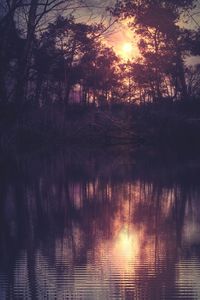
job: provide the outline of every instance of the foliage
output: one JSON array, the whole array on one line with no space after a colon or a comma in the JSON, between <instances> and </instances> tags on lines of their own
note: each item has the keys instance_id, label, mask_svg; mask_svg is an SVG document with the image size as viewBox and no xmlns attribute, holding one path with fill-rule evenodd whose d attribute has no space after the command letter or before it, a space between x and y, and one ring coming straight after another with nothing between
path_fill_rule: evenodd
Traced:
<instances>
[{"instance_id":1,"label":"foliage","mask_svg":"<svg viewBox=\"0 0 200 300\"><path fill-rule=\"evenodd\" d=\"M141 0L135 1L126 0L118 2L112 12L113 14L123 18L132 18L130 25L133 30L140 38L138 46L140 50L142 59L137 68L134 62L136 73L132 72L136 82L140 81L140 77L143 76L143 82L148 83L147 90L143 91L144 97L146 93L152 95L151 100L153 101L163 97L172 97L185 100L188 99L187 88L186 84L184 60L185 54L198 54L199 37L197 32L190 30L182 29L178 22L180 20L183 13L194 7L196 1L191 0L183 1L173 1ZM137 71L142 68L147 71L145 80L143 74L139 75Z\"/></svg>"},{"instance_id":2,"label":"foliage","mask_svg":"<svg viewBox=\"0 0 200 300\"><path fill-rule=\"evenodd\" d=\"M87 118L96 119L91 113L84 119L79 119L79 114L70 114L70 105L75 104L89 111L93 106L95 113L101 110L108 110L110 119L113 107L122 111L120 122L128 126L130 130L130 141L132 138L132 124L129 119L135 118L138 128L137 135L144 140L160 139L160 133L155 129L159 126L163 127L169 117L175 129L181 126L186 130L188 122L179 121L178 114L171 116L166 105L162 106L163 102L172 103L170 109L175 110L178 102L191 102L200 97L199 80L199 66L190 67L185 65L185 58L190 55L199 55L200 30L182 28L180 22L183 14L194 7L195 0L160 0L129 0L117 1L116 5L111 11L115 17L131 20L130 27L134 35L139 37L138 45L141 56L136 60L124 61L117 56L113 49L106 44L103 34L107 29L103 22L93 23L78 22L69 9L74 1L46 1L30 0L24 1L18 0L6 1L2 0L4 9L0 17L0 33L2 37L0 47L0 104L5 110L9 120L13 119L12 125L17 136L22 128L22 137L29 136L31 129L19 125L24 119L28 110L33 120L32 124L34 135L39 135L48 128L48 140L51 135L51 129L53 138L61 135L65 136L67 130L69 137L82 135L84 140L83 130L96 141L99 139L94 137L96 131L104 141L103 135L107 136L107 130L117 135L112 123L107 127L102 124L105 119L98 125L88 122ZM4 120L0 127L2 135L10 130L9 124ZM155 123L148 118L148 113L153 116L156 104ZM75 118L80 123L66 124L71 117ZM172 128L170 126L162 133L166 137ZM160 105L166 109L166 114L157 109ZM55 130L51 127L51 123L59 124ZM132 116L128 109L138 112ZM56 17L50 19L50 15L54 15L56 8ZM198 126L193 129L196 135ZM75 1L81 5L82 1ZM61 10L65 10L65 15Z\"/></svg>"}]
</instances>

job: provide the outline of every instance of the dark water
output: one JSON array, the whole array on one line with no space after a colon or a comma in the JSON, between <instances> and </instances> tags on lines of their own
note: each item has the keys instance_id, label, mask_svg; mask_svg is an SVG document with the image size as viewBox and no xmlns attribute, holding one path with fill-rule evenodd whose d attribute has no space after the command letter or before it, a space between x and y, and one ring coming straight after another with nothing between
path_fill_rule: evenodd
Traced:
<instances>
[{"instance_id":1,"label":"dark water","mask_svg":"<svg viewBox=\"0 0 200 300\"><path fill-rule=\"evenodd\" d=\"M138 157L129 152L102 151L92 152L85 150L62 151L56 154L17 157L1 163L0 180L0 299L152 299L200 299L200 166L195 160L181 161L165 158L142 156Z\"/></svg>"}]
</instances>

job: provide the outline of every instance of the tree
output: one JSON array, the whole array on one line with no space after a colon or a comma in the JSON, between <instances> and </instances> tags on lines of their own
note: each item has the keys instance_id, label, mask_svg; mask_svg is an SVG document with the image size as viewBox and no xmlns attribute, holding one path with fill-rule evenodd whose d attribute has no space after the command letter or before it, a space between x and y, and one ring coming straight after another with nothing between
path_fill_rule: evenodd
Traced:
<instances>
[{"instance_id":1,"label":"tree","mask_svg":"<svg viewBox=\"0 0 200 300\"><path fill-rule=\"evenodd\" d=\"M83 85L83 81L87 72L84 68L89 68L89 62L91 59L92 55L98 51L98 35L102 27L98 25L89 25L81 23L75 23L73 17L65 18L59 16L54 23L50 23L46 31L42 35L35 53L35 61L34 68L36 71L37 83L37 92L40 94L42 80L46 80L51 81L51 87L55 86L55 90L62 102L66 104L69 102L69 96L72 89L76 84ZM87 63L87 57L90 57L89 61Z\"/></svg>"},{"instance_id":2,"label":"tree","mask_svg":"<svg viewBox=\"0 0 200 300\"><path fill-rule=\"evenodd\" d=\"M82 60L83 72L83 78L82 82L85 93L84 97L88 99L92 97L92 101L98 105L104 104L108 102L112 98L112 94L118 85L119 77L117 66L119 59L111 48L107 47L100 43L97 43L94 48L89 51L85 55Z\"/></svg>"},{"instance_id":3,"label":"tree","mask_svg":"<svg viewBox=\"0 0 200 300\"><path fill-rule=\"evenodd\" d=\"M132 17L133 19L131 26L137 35L141 37L139 45L143 59L143 65L149 65L154 75L154 79L155 99L163 97L163 86L166 79L166 74L168 77L171 70L171 82L174 82L175 95L180 94L181 99L187 99L187 89L185 77L184 62L183 58L185 53L188 49L188 45L184 39L184 33L186 32L181 29L178 23L183 13L194 7L195 0L184 0L186 1L179 0L175 1L169 0L139 0L134 1L128 0L118 2L118 3L113 11L114 14L123 17L123 18Z\"/></svg>"},{"instance_id":4,"label":"tree","mask_svg":"<svg viewBox=\"0 0 200 300\"><path fill-rule=\"evenodd\" d=\"M24 40L20 38L14 19L14 16L16 8L23 2L20 0L5 1L1 0L0 5L1 9L0 22L0 37L1 35L0 51L0 98L2 101L6 101L8 97L7 88L6 83L8 75L10 61L14 59L19 59L19 55L23 50L24 44Z\"/></svg>"},{"instance_id":5,"label":"tree","mask_svg":"<svg viewBox=\"0 0 200 300\"><path fill-rule=\"evenodd\" d=\"M26 91L29 78L29 71L31 66L33 53L34 44L37 38L37 34L38 30L44 30L44 25L43 21L44 17L48 18L52 17L55 10L69 15L71 11L85 5L83 1L61 0L1 0L0 4L3 12L0 17L0 32L4 32L2 39L0 57L1 62L4 61L8 47L11 43L12 35L10 34L14 23L14 26L17 30L19 36L23 37L24 41L24 44L17 62L18 69L18 73L16 77L16 84L15 89L16 99L19 105L22 105L26 97ZM4 63L0 76L1 89L6 97L5 89L5 75L9 67L9 63Z\"/></svg>"},{"instance_id":6,"label":"tree","mask_svg":"<svg viewBox=\"0 0 200 300\"><path fill-rule=\"evenodd\" d=\"M195 66L191 66L187 68L186 73L186 78L188 90L188 95L191 97L199 97L200 95L200 66L199 64Z\"/></svg>"}]
</instances>

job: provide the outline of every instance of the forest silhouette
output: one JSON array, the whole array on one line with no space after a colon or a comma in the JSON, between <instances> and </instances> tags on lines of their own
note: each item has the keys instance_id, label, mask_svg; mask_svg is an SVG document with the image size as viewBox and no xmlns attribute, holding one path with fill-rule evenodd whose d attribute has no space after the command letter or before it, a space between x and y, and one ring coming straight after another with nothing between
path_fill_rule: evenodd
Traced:
<instances>
[{"instance_id":1,"label":"forest silhouette","mask_svg":"<svg viewBox=\"0 0 200 300\"><path fill-rule=\"evenodd\" d=\"M150 144L168 144L185 145L190 141L196 145L198 140L200 105L200 69L197 58L200 54L200 30L197 19L193 18L193 11L199 6L196 0L167 0L117 1L105 9L111 20L100 18L94 21L79 21L76 11L90 7L87 1L29 0L1 0L0 29L1 40L0 49L0 94L1 118L0 122L1 138L1 146L5 149L21 146L25 144L36 145L48 144L54 142L116 144L123 143ZM105 33L112 30L113 26L122 20L128 20L130 28L138 40L139 58L124 61L105 41ZM191 66L186 63L186 57L197 56L196 64ZM195 26L184 26L184 19L195 22Z\"/></svg>"}]
</instances>

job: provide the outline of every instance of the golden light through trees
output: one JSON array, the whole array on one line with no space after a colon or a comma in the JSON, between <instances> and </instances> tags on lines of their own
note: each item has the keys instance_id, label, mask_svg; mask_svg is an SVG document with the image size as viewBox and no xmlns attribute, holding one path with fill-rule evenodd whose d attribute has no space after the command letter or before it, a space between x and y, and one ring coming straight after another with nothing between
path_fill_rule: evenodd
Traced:
<instances>
[{"instance_id":1,"label":"golden light through trees","mask_svg":"<svg viewBox=\"0 0 200 300\"><path fill-rule=\"evenodd\" d=\"M132 58L134 49L133 48L132 43L128 42L127 42L123 44L122 47L121 55L123 59L127 60Z\"/></svg>"},{"instance_id":2,"label":"golden light through trees","mask_svg":"<svg viewBox=\"0 0 200 300\"><path fill-rule=\"evenodd\" d=\"M134 43L127 38L122 36L119 34L114 37L114 42L111 43L110 41L107 42L108 46L112 46L112 47L114 51L122 60L126 61L130 60L135 59L139 56L139 50L137 45L137 41L136 43Z\"/></svg>"},{"instance_id":3,"label":"golden light through trees","mask_svg":"<svg viewBox=\"0 0 200 300\"><path fill-rule=\"evenodd\" d=\"M116 27L110 35L106 37L106 44L111 47L112 47L114 51L123 61L127 62L128 60L137 59L140 55L138 47L138 36L136 36L131 29L129 25L130 20L128 19L129 20L124 20L119 23L115 25Z\"/></svg>"},{"instance_id":4,"label":"golden light through trees","mask_svg":"<svg viewBox=\"0 0 200 300\"><path fill-rule=\"evenodd\" d=\"M125 43L122 48L125 53L131 53L133 50L132 44L130 43Z\"/></svg>"}]
</instances>

